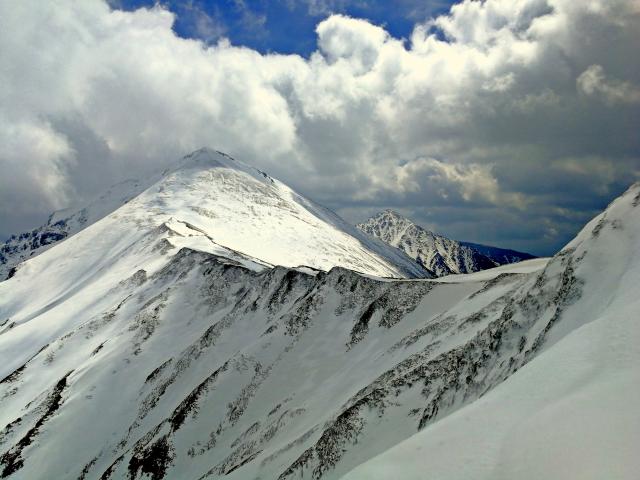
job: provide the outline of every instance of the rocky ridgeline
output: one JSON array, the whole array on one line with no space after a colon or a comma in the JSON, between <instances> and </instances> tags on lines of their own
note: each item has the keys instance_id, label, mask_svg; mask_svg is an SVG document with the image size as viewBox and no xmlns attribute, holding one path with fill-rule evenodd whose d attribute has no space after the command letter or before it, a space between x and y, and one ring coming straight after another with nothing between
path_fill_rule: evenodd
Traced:
<instances>
[{"instance_id":1,"label":"rocky ridgeline","mask_svg":"<svg viewBox=\"0 0 640 480\"><path fill-rule=\"evenodd\" d=\"M245 468L247 472L265 471L279 478L331 478L367 455L367 439L377 438L377 444L390 446L497 385L533 357L564 308L580 297L580 282L573 274L575 259L571 251L562 252L538 277L514 275L487 283L467 300L470 308L440 313L425 323L415 312L457 286L425 281L381 281L339 267L313 275L281 267L255 272L229 259L184 248L152 276L141 270L119 285L120 301L111 309L54 341L2 382L2 400L20 393L24 372L37 373L47 361L53 364L77 343L98 344L75 368L103 362L125 366L113 375L130 375L138 391L131 399L137 412L108 448L100 448L77 473L77 478L174 478L182 472L214 479ZM298 383L286 384L283 372L302 361L305 351L319 342L345 365L374 361L365 352L382 340L383 350L372 350L387 358L369 375L357 375L350 395L337 395L329 409L320 412L308 407L323 388L331 388L332 371L315 388L300 391ZM51 409L34 397L24 408L25 413L6 426L0 437L2 476L21 470L26 445L51 441L39 436L47 428ZM162 327L171 321L202 330L185 348L157 357L156 365L136 381L137 359L152 356L154 342L162 341ZM55 385L43 402L64 412L68 398L86 393L76 389L73 375L65 374L62 388ZM178 319L168 306L186 293L195 313ZM221 342L240 346L225 355L218 349ZM392 434L384 432L389 418L399 427ZM336 333L321 340L315 338L328 327ZM109 344L118 342L118 350L107 353ZM101 400L94 392L91 401L99 405ZM321 357L314 368L324 369ZM104 439L107 432L95 432Z\"/></svg>"}]
</instances>

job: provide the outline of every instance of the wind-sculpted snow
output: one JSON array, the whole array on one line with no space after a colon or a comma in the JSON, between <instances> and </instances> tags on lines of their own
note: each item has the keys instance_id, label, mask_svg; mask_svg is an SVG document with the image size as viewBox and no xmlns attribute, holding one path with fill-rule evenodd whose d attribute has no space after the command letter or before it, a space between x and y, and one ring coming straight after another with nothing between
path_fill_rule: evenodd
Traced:
<instances>
[{"instance_id":1,"label":"wind-sculpted snow","mask_svg":"<svg viewBox=\"0 0 640 480\"><path fill-rule=\"evenodd\" d=\"M147 218L133 217L147 228L112 231L123 221L130 225L132 210L120 210L23 264L12 278L0 284L0 316L6 323L0 339L0 463L0 477L39 479L201 479L226 477L231 479L358 478L358 470L417 435L423 435L499 390L607 312L611 305L634 298L630 313L638 314L634 291L640 268L634 255L640 242L640 187L636 186L584 229L577 239L547 263L521 273L501 267L492 278L487 272L475 280L405 280L377 278L337 266L327 271L270 266L270 261L223 247L206 227L199 231L192 218L171 218L156 226L151 208ZM639 340L637 325L630 336L613 335L624 353ZM620 375L637 375L635 357L629 352L631 364ZM401 464L384 478L403 477ZM169 209L170 195L154 200ZM616 241L621 255L611 255L610 243Z\"/></svg>"}]
</instances>

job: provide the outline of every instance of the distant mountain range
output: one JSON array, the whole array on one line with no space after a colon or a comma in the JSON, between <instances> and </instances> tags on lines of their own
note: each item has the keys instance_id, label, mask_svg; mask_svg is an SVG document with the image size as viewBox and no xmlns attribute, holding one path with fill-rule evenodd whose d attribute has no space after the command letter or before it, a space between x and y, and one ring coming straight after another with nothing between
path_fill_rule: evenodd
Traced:
<instances>
[{"instance_id":1,"label":"distant mountain range","mask_svg":"<svg viewBox=\"0 0 640 480\"><path fill-rule=\"evenodd\" d=\"M508 249L492 246L469 242L459 241L461 245L469 247L489 258L499 265L503 265L520 262L520 261L532 259L537 257L531 254L510 249Z\"/></svg>"},{"instance_id":2,"label":"distant mountain range","mask_svg":"<svg viewBox=\"0 0 640 480\"><path fill-rule=\"evenodd\" d=\"M490 246L453 240L424 229L407 218L392 210L386 210L357 225L359 229L371 236L379 239L392 246L399 248L425 268L438 277L453 274L470 273L491 268L498 266L536 258L531 254Z\"/></svg>"}]
</instances>

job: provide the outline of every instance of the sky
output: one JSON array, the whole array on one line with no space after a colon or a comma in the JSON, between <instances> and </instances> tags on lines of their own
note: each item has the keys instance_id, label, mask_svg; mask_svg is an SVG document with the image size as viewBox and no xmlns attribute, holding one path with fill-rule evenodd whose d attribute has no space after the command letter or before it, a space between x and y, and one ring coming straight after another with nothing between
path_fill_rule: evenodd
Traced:
<instances>
[{"instance_id":1,"label":"sky","mask_svg":"<svg viewBox=\"0 0 640 480\"><path fill-rule=\"evenodd\" d=\"M120 179L148 174L203 146L215 148L266 171L355 223L385 208L392 208L426 227L455 239L486 243L547 255L557 252L591 218L640 176L640 63L635 60L640 42L640 2L636 0L466 0L461 2L402 0L390 2L363 0L198 0L154 2L142 0L97 0L42 2L35 0L7 0L0 4L0 238L41 225L51 211L84 202Z\"/></svg>"},{"instance_id":2,"label":"sky","mask_svg":"<svg viewBox=\"0 0 640 480\"><path fill-rule=\"evenodd\" d=\"M263 53L299 54L307 57L317 49L315 26L331 14L339 14L366 20L380 26L396 38L409 38L417 21L424 21L436 15L447 12L454 0L400 0L396 1L344 0L210 0L165 1L158 2L154 0L110 0L109 4L115 8L131 11L141 8L151 8L159 4L176 15L172 30L181 38L194 38L212 45L224 37L234 45L249 47Z\"/></svg>"}]
</instances>

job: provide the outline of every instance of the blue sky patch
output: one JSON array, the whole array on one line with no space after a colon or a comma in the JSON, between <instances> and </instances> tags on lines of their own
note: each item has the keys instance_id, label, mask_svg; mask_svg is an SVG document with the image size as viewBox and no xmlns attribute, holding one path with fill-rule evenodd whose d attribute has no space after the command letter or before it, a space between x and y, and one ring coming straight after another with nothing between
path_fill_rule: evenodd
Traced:
<instances>
[{"instance_id":1,"label":"blue sky patch","mask_svg":"<svg viewBox=\"0 0 640 480\"><path fill-rule=\"evenodd\" d=\"M229 39L233 45L242 45L261 52L294 53L307 56L316 49L316 38L315 27L322 19L333 13L339 13L358 18L362 18L383 27L396 38L408 38L416 22L423 22L431 17L448 11L453 1L449 0L406 0L392 1L340 0L192 0L186 1L168 0L159 3L177 15L174 27L176 34L184 38L196 38L212 44L224 37ZM115 0L111 2L113 7L128 10L154 6L158 2L154 0Z\"/></svg>"}]
</instances>

